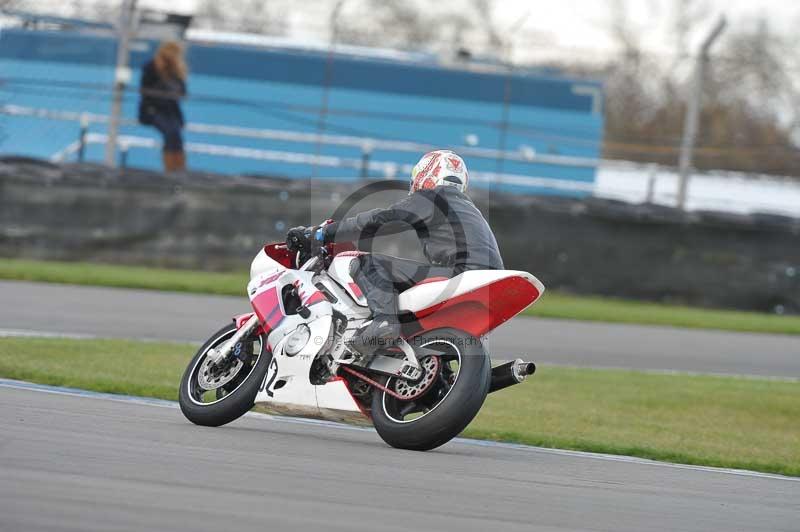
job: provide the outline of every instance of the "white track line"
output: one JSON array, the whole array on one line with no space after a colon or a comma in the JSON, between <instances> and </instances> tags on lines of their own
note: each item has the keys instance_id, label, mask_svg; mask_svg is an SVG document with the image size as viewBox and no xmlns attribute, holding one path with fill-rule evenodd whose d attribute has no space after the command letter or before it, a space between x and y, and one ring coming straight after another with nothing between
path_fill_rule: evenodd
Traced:
<instances>
[{"instance_id":1,"label":"white track line","mask_svg":"<svg viewBox=\"0 0 800 532\"><path fill-rule=\"evenodd\" d=\"M680 464L627 456L545 448L518 444L459 438L452 441L467 445L498 448L526 452L531 452L571 457L637 464L748 477L796 482L800 482L800 478L760 472L736 469ZM55 394L104 400L164 408L179 409L178 403L164 400L96 392L70 388L51 386L0 378L0 387ZM247 416L271 421L297 424L321 426L343 430L374 431L372 427L362 427L329 421L285 416L276 416L251 411Z\"/></svg>"},{"instance_id":2,"label":"white track line","mask_svg":"<svg viewBox=\"0 0 800 532\"><path fill-rule=\"evenodd\" d=\"M173 344L186 344L199 345L202 343L194 340L182 340L140 337L101 336L93 334L46 331L22 329L0 329L0 338L40 338L51 339L56 338L86 340L118 340L148 342L159 342Z\"/></svg>"},{"instance_id":3,"label":"white track line","mask_svg":"<svg viewBox=\"0 0 800 532\"><path fill-rule=\"evenodd\" d=\"M89 334L52 332L31 330L15 329L0 329L0 337L36 338L53 338L76 339L98 339L97 336Z\"/></svg>"}]
</instances>

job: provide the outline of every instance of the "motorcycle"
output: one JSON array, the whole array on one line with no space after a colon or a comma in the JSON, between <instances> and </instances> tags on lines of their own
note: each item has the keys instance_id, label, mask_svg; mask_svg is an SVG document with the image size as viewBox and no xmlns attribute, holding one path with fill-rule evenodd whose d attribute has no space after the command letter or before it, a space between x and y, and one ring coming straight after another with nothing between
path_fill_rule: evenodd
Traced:
<instances>
[{"instance_id":1,"label":"motorcycle","mask_svg":"<svg viewBox=\"0 0 800 532\"><path fill-rule=\"evenodd\" d=\"M247 290L253 312L236 316L200 348L187 367L180 384L179 400L182 413L194 424L217 427L237 419L259 403L278 413L343 421L371 421L380 437L392 447L422 451L436 448L457 436L476 416L488 394L522 382L537 369L534 363L516 359L493 368L481 338L538 300L545 289L541 282L528 272L505 270L470 270L451 278L428 278L398 295L403 338L389 345L376 345L367 356L349 346L358 329L371 318L366 299L353 277L362 253L348 245L330 244L308 252L295 252L283 243L265 245L252 262Z\"/></svg>"}]
</instances>

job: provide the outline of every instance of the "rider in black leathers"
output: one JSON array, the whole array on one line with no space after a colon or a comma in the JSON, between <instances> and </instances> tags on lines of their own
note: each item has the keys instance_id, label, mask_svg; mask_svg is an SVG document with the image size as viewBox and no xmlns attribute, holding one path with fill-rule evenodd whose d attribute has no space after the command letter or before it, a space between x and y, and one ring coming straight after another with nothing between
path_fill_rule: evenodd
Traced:
<instances>
[{"instance_id":1,"label":"rider in black leathers","mask_svg":"<svg viewBox=\"0 0 800 532\"><path fill-rule=\"evenodd\" d=\"M384 345L400 337L397 295L427 277L453 277L467 270L484 270L503 269L503 264L495 237L484 217L465 193L468 182L468 175L463 160L452 152L441 150L427 153L414 168L410 196L386 208L372 210L310 230L303 227L291 229L286 240L290 247L299 248L311 246L314 238L320 243L351 241L355 242L374 235L380 227L383 235L414 230L420 238L428 264L379 254L365 254L360 257L360 266L353 277L363 290L374 319L360 330L353 347L362 352L370 351L377 345Z\"/></svg>"}]
</instances>

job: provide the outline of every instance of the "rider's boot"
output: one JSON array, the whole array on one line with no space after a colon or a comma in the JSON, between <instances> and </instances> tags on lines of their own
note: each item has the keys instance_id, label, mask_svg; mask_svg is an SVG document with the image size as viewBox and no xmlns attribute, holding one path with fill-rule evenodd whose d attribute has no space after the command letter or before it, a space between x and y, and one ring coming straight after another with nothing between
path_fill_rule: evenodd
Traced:
<instances>
[{"instance_id":1,"label":"rider's boot","mask_svg":"<svg viewBox=\"0 0 800 532\"><path fill-rule=\"evenodd\" d=\"M396 345L401 335L401 328L396 316L385 314L375 314L371 322L360 328L356 333L350 343L351 347L363 355L370 354L381 348L388 348Z\"/></svg>"}]
</instances>

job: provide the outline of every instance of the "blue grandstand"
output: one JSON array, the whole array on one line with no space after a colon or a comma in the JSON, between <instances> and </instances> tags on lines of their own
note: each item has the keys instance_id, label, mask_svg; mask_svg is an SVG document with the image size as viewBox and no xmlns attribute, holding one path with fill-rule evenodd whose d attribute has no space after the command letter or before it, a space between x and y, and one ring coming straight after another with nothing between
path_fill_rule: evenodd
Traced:
<instances>
[{"instance_id":1,"label":"blue grandstand","mask_svg":"<svg viewBox=\"0 0 800 532\"><path fill-rule=\"evenodd\" d=\"M486 176L473 182L523 192L585 194L595 179L593 164L557 164L559 157L592 160L599 156L603 126L601 84L542 74L441 64L431 55L337 47L336 52L256 40L215 39L213 35L189 34L188 52L191 74L185 110L189 123L193 123L420 143L440 147L472 146L465 158L474 174ZM0 105L108 115L110 108L109 88L113 81L117 42L110 31L96 28L46 30L11 27L0 30ZM77 140L80 126L75 122L46 120L38 117L0 115L0 153L49 158ZM189 153L190 167L215 172L275 175L291 177L358 178L360 173L352 168L313 165L301 158L294 162L205 153ZM222 136L216 133L188 131L187 142L358 160L365 156L361 147L345 143L327 144L305 141ZM153 54L157 42L135 41L131 61L134 72L133 86L124 97L124 116L132 121L136 116L138 69ZM399 172L421 154L378 143L368 155L370 161L396 164ZM152 148L132 147L126 157L128 165L156 169L161 163ZM130 123L122 131L127 136L157 139L153 130ZM86 159L102 161L104 148L99 143L87 147ZM547 186L547 180L578 184L575 188ZM93 122L89 132L105 133L106 125ZM388 175L369 166L371 178ZM512 157L498 158L495 150L512 153Z\"/></svg>"}]
</instances>

